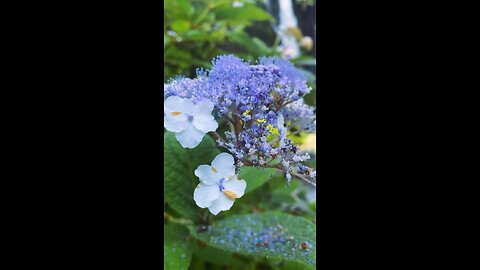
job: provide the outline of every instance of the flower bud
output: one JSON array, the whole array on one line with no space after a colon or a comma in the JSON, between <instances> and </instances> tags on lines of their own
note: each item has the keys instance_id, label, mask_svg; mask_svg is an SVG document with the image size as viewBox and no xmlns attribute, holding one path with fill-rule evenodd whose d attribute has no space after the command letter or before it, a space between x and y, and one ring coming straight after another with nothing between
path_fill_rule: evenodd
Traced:
<instances>
[{"instance_id":1,"label":"flower bud","mask_svg":"<svg viewBox=\"0 0 480 270\"><path fill-rule=\"evenodd\" d=\"M312 49L313 45L313 41L311 37L307 36L306 36L302 38L300 42L300 46L308 51L310 51Z\"/></svg>"}]
</instances>

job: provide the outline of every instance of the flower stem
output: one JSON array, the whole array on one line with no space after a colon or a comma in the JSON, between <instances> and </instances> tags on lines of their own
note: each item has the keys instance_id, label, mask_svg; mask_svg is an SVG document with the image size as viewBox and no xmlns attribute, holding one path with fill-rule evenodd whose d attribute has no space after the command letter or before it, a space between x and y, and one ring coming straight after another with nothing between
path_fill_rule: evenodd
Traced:
<instances>
[{"instance_id":1,"label":"flower stem","mask_svg":"<svg viewBox=\"0 0 480 270\"><path fill-rule=\"evenodd\" d=\"M216 139L221 139L223 142L223 138L215 131L211 131L213 132L208 132L209 135Z\"/></svg>"},{"instance_id":2,"label":"flower stem","mask_svg":"<svg viewBox=\"0 0 480 270\"><path fill-rule=\"evenodd\" d=\"M292 172L291 174L301 180L315 187L316 187L316 183L308 179L302 175Z\"/></svg>"},{"instance_id":3,"label":"flower stem","mask_svg":"<svg viewBox=\"0 0 480 270\"><path fill-rule=\"evenodd\" d=\"M316 183L300 174L294 172L290 172L291 174L300 180L315 187L316 187ZM264 167L269 168L273 168L286 172L288 171L279 163L278 164L272 165L267 165ZM246 160L243 162L245 166L253 166L253 164L248 160Z\"/></svg>"},{"instance_id":4,"label":"flower stem","mask_svg":"<svg viewBox=\"0 0 480 270\"><path fill-rule=\"evenodd\" d=\"M174 217L170 214L164 211L164 219L169 221L173 223L184 225L192 225L193 223L193 221L188 219L180 218L176 218Z\"/></svg>"},{"instance_id":5,"label":"flower stem","mask_svg":"<svg viewBox=\"0 0 480 270\"><path fill-rule=\"evenodd\" d=\"M234 123L233 121L235 136L236 134L236 138L238 138L238 136L240 133L242 129L241 122L241 120L239 116L235 114L233 114Z\"/></svg>"}]
</instances>

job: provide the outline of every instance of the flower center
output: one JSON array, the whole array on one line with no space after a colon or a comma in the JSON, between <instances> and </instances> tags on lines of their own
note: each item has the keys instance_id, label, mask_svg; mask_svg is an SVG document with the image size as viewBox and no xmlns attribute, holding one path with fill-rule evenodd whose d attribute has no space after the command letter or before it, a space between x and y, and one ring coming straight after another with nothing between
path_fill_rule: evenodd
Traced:
<instances>
[{"instance_id":1,"label":"flower center","mask_svg":"<svg viewBox=\"0 0 480 270\"><path fill-rule=\"evenodd\" d=\"M189 120L190 122L193 121L193 115L187 115L188 122Z\"/></svg>"},{"instance_id":2,"label":"flower center","mask_svg":"<svg viewBox=\"0 0 480 270\"><path fill-rule=\"evenodd\" d=\"M223 178L220 179L219 188L220 192L221 192L226 189L225 188L223 185L223 182L226 180Z\"/></svg>"},{"instance_id":3,"label":"flower center","mask_svg":"<svg viewBox=\"0 0 480 270\"><path fill-rule=\"evenodd\" d=\"M220 179L219 188L220 192L222 192L230 199L235 199L239 198L237 194L235 192L228 190L227 191L223 185L223 182L226 180L223 178Z\"/></svg>"},{"instance_id":4,"label":"flower center","mask_svg":"<svg viewBox=\"0 0 480 270\"><path fill-rule=\"evenodd\" d=\"M174 116L177 116L183 114L181 112L175 111L170 113L172 114L170 115Z\"/></svg>"}]
</instances>

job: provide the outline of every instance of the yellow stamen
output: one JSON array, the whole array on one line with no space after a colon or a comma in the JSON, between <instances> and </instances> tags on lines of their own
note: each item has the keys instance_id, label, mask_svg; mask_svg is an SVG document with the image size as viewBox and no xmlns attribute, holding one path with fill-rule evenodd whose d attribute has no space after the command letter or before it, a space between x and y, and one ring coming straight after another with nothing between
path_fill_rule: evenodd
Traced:
<instances>
[{"instance_id":1,"label":"yellow stamen","mask_svg":"<svg viewBox=\"0 0 480 270\"><path fill-rule=\"evenodd\" d=\"M275 135L280 136L278 129L279 128L274 128L273 125L269 124L271 125L269 125L266 127L270 132L270 133Z\"/></svg>"},{"instance_id":2,"label":"yellow stamen","mask_svg":"<svg viewBox=\"0 0 480 270\"><path fill-rule=\"evenodd\" d=\"M224 193L228 198L233 199L239 198L237 194L233 192L228 190L225 190L223 191Z\"/></svg>"},{"instance_id":3,"label":"yellow stamen","mask_svg":"<svg viewBox=\"0 0 480 270\"><path fill-rule=\"evenodd\" d=\"M173 116L177 116L183 114L181 112L175 111L176 112L171 112L172 117Z\"/></svg>"},{"instance_id":4,"label":"yellow stamen","mask_svg":"<svg viewBox=\"0 0 480 270\"><path fill-rule=\"evenodd\" d=\"M217 171L212 165L211 170L215 173L217 173Z\"/></svg>"}]
</instances>

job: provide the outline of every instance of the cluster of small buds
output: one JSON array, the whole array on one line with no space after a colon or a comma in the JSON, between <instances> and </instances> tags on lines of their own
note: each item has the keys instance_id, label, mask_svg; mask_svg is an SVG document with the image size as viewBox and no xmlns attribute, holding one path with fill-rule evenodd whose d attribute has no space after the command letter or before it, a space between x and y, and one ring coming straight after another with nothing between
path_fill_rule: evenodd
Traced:
<instances>
[{"instance_id":1,"label":"cluster of small buds","mask_svg":"<svg viewBox=\"0 0 480 270\"><path fill-rule=\"evenodd\" d=\"M192 93L191 89L197 84L197 81L193 79L185 78L181 76L179 76L174 79L170 80L168 84L164 84L164 92L165 98L169 97L170 96L178 96L184 98L190 98Z\"/></svg>"},{"instance_id":2,"label":"cluster of small buds","mask_svg":"<svg viewBox=\"0 0 480 270\"><path fill-rule=\"evenodd\" d=\"M309 159L308 155L300 156L299 149L287 136L287 130L293 128L297 131L313 132L315 128L315 109L303 103L303 97L312 89L306 85L307 75L294 67L289 61L278 58L260 58L257 64L251 65L232 55L216 57L212 62L212 68L208 70L198 69L196 79L178 78L169 82L165 87L165 97L174 96L191 99L194 104L206 99L213 102L218 117L231 124L232 130L224 133L225 139L217 139L218 145L227 149L235 159L235 166L240 167L245 165L265 168L272 167L284 170L288 181L294 176L308 177L313 183L316 175L311 169L305 169L302 163Z\"/></svg>"},{"instance_id":3,"label":"cluster of small buds","mask_svg":"<svg viewBox=\"0 0 480 270\"><path fill-rule=\"evenodd\" d=\"M294 102L285 106L281 112L284 116L286 120L291 122L293 127L295 127L297 130L314 132L316 129L316 122L315 109L305 104L304 104L303 100L298 100Z\"/></svg>"}]
</instances>

